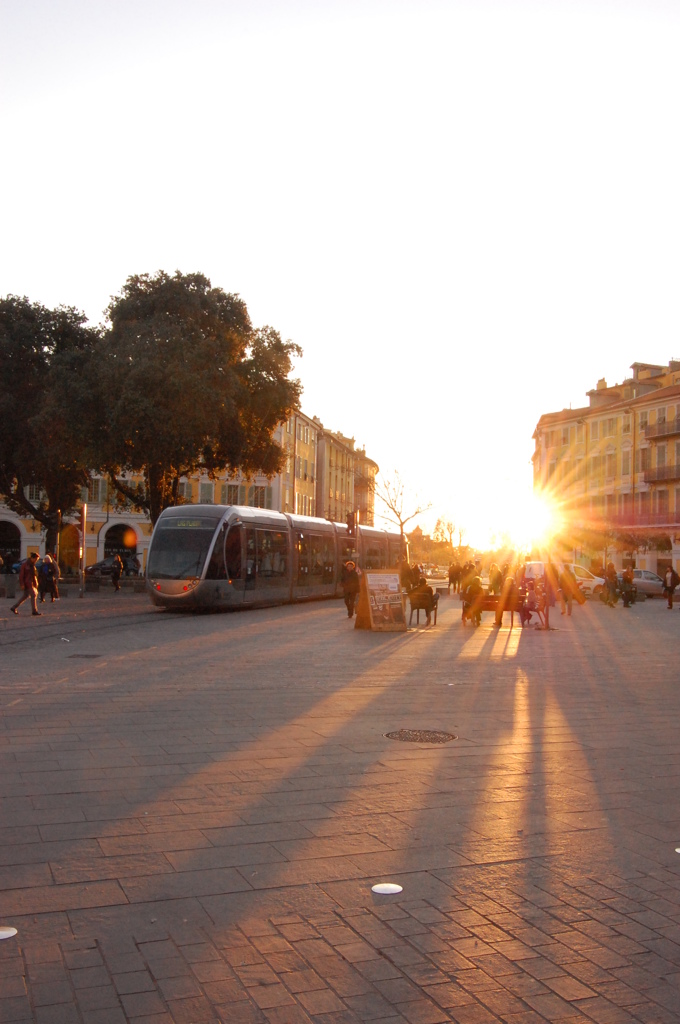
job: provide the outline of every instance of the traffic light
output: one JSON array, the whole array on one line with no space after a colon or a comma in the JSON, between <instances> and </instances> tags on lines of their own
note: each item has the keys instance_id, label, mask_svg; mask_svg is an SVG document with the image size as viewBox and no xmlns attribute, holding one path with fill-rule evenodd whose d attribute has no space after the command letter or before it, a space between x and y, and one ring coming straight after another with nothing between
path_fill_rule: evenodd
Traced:
<instances>
[{"instance_id":1,"label":"traffic light","mask_svg":"<svg viewBox=\"0 0 680 1024\"><path fill-rule=\"evenodd\" d=\"M356 533L356 521L357 517L355 512L347 512L347 519L348 535L353 537Z\"/></svg>"}]
</instances>

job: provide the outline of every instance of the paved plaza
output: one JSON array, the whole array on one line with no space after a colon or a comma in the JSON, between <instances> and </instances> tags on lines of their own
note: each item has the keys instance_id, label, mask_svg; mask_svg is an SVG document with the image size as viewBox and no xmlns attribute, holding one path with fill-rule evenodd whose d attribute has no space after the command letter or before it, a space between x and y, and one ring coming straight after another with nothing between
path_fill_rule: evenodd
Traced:
<instances>
[{"instance_id":1,"label":"paved plaza","mask_svg":"<svg viewBox=\"0 0 680 1024\"><path fill-rule=\"evenodd\" d=\"M354 631L341 601L215 615L183 616L154 610L144 595L106 592L46 605L39 624L24 606L15 618L0 601L0 839L0 925L16 927L18 935L0 942L0 1024L360 1024L493 1024L587 1024L678 1024L680 1009L680 613L657 599L625 610L591 602L568 618L552 612L553 630L494 628L487 613L479 630L461 626L459 601L443 596L437 626L395 635ZM422 742L421 730L449 732L448 743ZM395 896L374 894L378 881L403 887Z\"/></svg>"}]
</instances>

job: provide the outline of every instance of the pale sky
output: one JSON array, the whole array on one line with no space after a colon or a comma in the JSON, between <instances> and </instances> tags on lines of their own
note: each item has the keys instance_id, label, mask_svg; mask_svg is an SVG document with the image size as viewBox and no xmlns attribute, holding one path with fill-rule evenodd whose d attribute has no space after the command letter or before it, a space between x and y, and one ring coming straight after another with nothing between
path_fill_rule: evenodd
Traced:
<instances>
[{"instance_id":1,"label":"pale sky","mask_svg":"<svg viewBox=\"0 0 680 1024\"><path fill-rule=\"evenodd\" d=\"M441 514L465 526L472 540L531 491L531 435L541 413L588 403L585 394L603 376L611 385L623 379L634 360L663 363L680 355L680 3L668 0L200 0L0 0L0 180L3 200L0 292L83 309L94 324L130 274L163 270L206 273L215 285L243 296L255 325L270 324L305 350L296 370L304 385L303 410L354 438L390 477L395 469L432 511L420 521L427 530Z\"/></svg>"}]
</instances>

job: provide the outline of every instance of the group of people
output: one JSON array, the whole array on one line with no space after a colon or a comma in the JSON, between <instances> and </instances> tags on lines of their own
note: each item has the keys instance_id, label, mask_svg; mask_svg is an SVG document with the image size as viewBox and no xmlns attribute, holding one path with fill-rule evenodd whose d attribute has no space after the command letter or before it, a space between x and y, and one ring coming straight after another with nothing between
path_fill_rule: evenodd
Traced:
<instances>
[{"instance_id":1,"label":"group of people","mask_svg":"<svg viewBox=\"0 0 680 1024\"><path fill-rule=\"evenodd\" d=\"M559 602L562 615L572 616L573 602L583 603L584 599L571 567L566 564L560 573L552 563L547 562L544 567L544 573L539 579L527 575L525 564L518 566L513 576L507 563L500 568L495 562L490 565L488 594L497 598L495 605L495 625L500 628L504 611L518 612L522 627L530 625L535 617L546 626L549 620L549 610ZM464 576L461 586L462 608L462 623L470 621L475 625L480 625L483 600L486 594L478 567L469 562L467 580Z\"/></svg>"},{"instance_id":2,"label":"group of people","mask_svg":"<svg viewBox=\"0 0 680 1024\"><path fill-rule=\"evenodd\" d=\"M16 616L20 606L30 600L33 615L38 617L42 614L37 607L38 600L43 604L48 594L51 598L52 603L59 600L58 582L59 578L59 569L56 560L48 552L44 557L38 569L38 562L39 556L37 552L31 552L27 559L22 562L19 571L19 585L23 594L10 609Z\"/></svg>"},{"instance_id":3,"label":"group of people","mask_svg":"<svg viewBox=\"0 0 680 1024\"><path fill-rule=\"evenodd\" d=\"M22 591L22 596L9 608L13 614L18 615L19 609L25 602L30 601L33 616L39 616L43 614L38 610L37 603L45 603L46 599L50 598L52 603L59 600L59 568L56 558L49 553L45 554L40 565L38 552L34 551L21 563L19 571L19 587ZM112 567L112 580L115 592L120 590L120 580L124 570L124 564L122 558L117 554L114 559Z\"/></svg>"}]
</instances>

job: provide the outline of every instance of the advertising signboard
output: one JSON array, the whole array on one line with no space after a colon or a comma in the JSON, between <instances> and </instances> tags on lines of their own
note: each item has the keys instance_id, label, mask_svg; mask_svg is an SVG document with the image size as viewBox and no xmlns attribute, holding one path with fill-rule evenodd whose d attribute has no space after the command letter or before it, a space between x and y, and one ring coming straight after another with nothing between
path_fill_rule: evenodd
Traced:
<instances>
[{"instance_id":1,"label":"advertising signboard","mask_svg":"<svg viewBox=\"0 0 680 1024\"><path fill-rule=\"evenodd\" d=\"M407 631L407 626L404 601L398 572L382 571L364 571L361 578L361 590L355 628L379 631Z\"/></svg>"}]
</instances>

